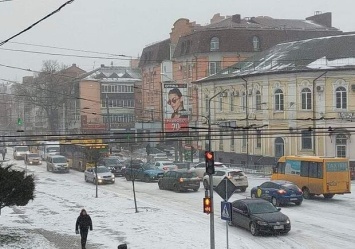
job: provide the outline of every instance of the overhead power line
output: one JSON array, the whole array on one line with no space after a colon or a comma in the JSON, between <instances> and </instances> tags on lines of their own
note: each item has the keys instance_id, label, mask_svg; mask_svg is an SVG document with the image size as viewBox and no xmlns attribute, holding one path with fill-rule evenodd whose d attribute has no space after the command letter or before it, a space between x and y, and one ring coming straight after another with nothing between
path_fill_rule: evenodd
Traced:
<instances>
[{"instance_id":1,"label":"overhead power line","mask_svg":"<svg viewBox=\"0 0 355 249\"><path fill-rule=\"evenodd\" d=\"M75 1L73 0L69 0L63 4L57 9L52 12L41 19L37 21L28 27L16 34L0 43L0 47L1 46L5 44L11 40L24 33L31 29L35 26L39 24L41 22L50 17L58 12L67 5Z\"/></svg>"}]
</instances>

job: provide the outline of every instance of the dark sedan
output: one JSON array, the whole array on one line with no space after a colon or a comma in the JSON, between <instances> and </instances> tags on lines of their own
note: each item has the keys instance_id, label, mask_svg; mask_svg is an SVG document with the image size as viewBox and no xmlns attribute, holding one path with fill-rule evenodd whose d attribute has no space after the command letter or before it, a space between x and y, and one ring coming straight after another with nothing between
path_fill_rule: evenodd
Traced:
<instances>
[{"instance_id":1,"label":"dark sedan","mask_svg":"<svg viewBox=\"0 0 355 249\"><path fill-rule=\"evenodd\" d=\"M186 170L172 170L166 172L163 177L159 179L158 183L159 189L173 190L176 192L187 191L185 190L191 189L196 192L200 187L200 180L197 176L195 172L191 172Z\"/></svg>"},{"instance_id":2,"label":"dark sedan","mask_svg":"<svg viewBox=\"0 0 355 249\"><path fill-rule=\"evenodd\" d=\"M103 158L99 163L100 165L104 165L105 166L116 176L122 176L122 169L123 165L120 161L118 157L111 156L109 157Z\"/></svg>"},{"instance_id":3,"label":"dark sedan","mask_svg":"<svg viewBox=\"0 0 355 249\"><path fill-rule=\"evenodd\" d=\"M284 234L288 233L291 229L291 224L289 218L279 210L281 208L277 208L269 202L265 200L261 199L240 199L242 200L237 200L232 203L232 218L231 225L239 226L244 228L250 230L251 234L255 236L259 235L261 233L279 233Z\"/></svg>"},{"instance_id":4,"label":"dark sedan","mask_svg":"<svg viewBox=\"0 0 355 249\"><path fill-rule=\"evenodd\" d=\"M274 206L278 206L284 204L292 202L300 206L303 200L303 195L302 190L298 188L298 186L291 182L285 181L276 180L274 181L268 181L263 183L259 186L251 189L251 198L261 198L270 201Z\"/></svg>"}]
</instances>

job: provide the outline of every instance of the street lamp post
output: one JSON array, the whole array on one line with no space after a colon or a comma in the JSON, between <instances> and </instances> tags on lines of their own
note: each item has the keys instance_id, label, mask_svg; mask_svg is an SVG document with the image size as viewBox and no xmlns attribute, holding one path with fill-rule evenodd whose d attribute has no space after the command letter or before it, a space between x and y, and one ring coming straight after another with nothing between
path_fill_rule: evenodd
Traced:
<instances>
[{"instance_id":1,"label":"street lamp post","mask_svg":"<svg viewBox=\"0 0 355 249\"><path fill-rule=\"evenodd\" d=\"M211 173L209 176L209 188L211 204L210 221L210 247L211 249L215 249L215 244L214 225L214 213L213 194L213 177ZM224 90L219 92L211 97L208 102L208 134L209 146L209 150L210 152L212 148L211 143L211 103L212 99L225 92L229 90L227 89Z\"/></svg>"}]
</instances>

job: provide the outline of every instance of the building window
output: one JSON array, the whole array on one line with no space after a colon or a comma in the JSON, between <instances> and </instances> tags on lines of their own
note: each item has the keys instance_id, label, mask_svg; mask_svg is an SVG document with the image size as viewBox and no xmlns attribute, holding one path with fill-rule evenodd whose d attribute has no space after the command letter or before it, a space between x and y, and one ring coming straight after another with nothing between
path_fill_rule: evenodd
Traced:
<instances>
[{"instance_id":1,"label":"building window","mask_svg":"<svg viewBox=\"0 0 355 249\"><path fill-rule=\"evenodd\" d=\"M220 71L221 67L221 62L219 61L212 61L214 62L209 62L209 75L211 75L215 74Z\"/></svg>"},{"instance_id":2,"label":"building window","mask_svg":"<svg viewBox=\"0 0 355 249\"><path fill-rule=\"evenodd\" d=\"M303 90L302 88L301 94L302 110L311 110L312 108L312 94L310 89L308 88L304 88Z\"/></svg>"},{"instance_id":3,"label":"building window","mask_svg":"<svg viewBox=\"0 0 355 249\"><path fill-rule=\"evenodd\" d=\"M284 156L284 140L280 137L279 137L275 139L275 157L279 157Z\"/></svg>"},{"instance_id":4,"label":"building window","mask_svg":"<svg viewBox=\"0 0 355 249\"><path fill-rule=\"evenodd\" d=\"M187 74L188 78L192 78L193 70L193 65L192 64L188 64L188 73Z\"/></svg>"},{"instance_id":5,"label":"building window","mask_svg":"<svg viewBox=\"0 0 355 249\"><path fill-rule=\"evenodd\" d=\"M256 36L254 36L252 41L253 45L253 50L256 51L260 51L260 39Z\"/></svg>"},{"instance_id":6,"label":"building window","mask_svg":"<svg viewBox=\"0 0 355 249\"><path fill-rule=\"evenodd\" d=\"M301 133L301 139L302 141L301 140L302 149L312 149L312 131L307 130L303 130Z\"/></svg>"},{"instance_id":7,"label":"building window","mask_svg":"<svg viewBox=\"0 0 355 249\"><path fill-rule=\"evenodd\" d=\"M346 157L347 143L347 139L345 135L343 134L339 134L337 135L336 136L336 156L339 157Z\"/></svg>"},{"instance_id":8,"label":"building window","mask_svg":"<svg viewBox=\"0 0 355 249\"><path fill-rule=\"evenodd\" d=\"M219 97L219 106L218 110L221 111L223 111L223 94L220 94Z\"/></svg>"},{"instance_id":9,"label":"building window","mask_svg":"<svg viewBox=\"0 0 355 249\"><path fill-rule=\"evenodd\" d=\"M232 130L231 135L230 145L231 149L230 147L231 151L232 151L236 150L234 149L235 147L235 138L234 133Z\"/></svg>"},{"instance_id":10,"label":"building window","mask_svg":"<svg viewBox=\"0 0 355 249\"><path fill-rule=\"evenodd\" d=\"M256 137L256 148L261 148L261 131L259 130L257 130Z\"/></svg>"},{"instance_id":11,"label":"building window","mask_svg":"<svg viewBox=\"0 0 355 249\"><path fill-rule=\"evenodd\" d=\"M205 95L205 111L208 112L209 112L209 96L207 95Z\"/></svg>"},{"instance_id":12,"label":"building window","mask_svg":"<svg viewBox=\"0 0 355 249\"><path fill-rule=\"evenodd\" d=\"M211 40L210 45L210 51L215 51L219 50L219 38L215 37L214 36Z\"/></svg>"},{"instance_id":13,"label":"building window","mask_svg":"<svg viewBox=\"0 0 355 249\"><path fill-rule=\"evenodd\" d=\"M246 103L247 99L246 92L244 92L242 93L241 102L241 106L243 111L246 111Z\"/></svg>"},{"instance_id":14,"label":"building window","mask_svg":"<svg viewBox=\"0 0 355 249\"><path fill-rule=\"evenodd\" d=\"M229 98L230 111L233 112L234 110L234 94L232 93L230 93Z\"/></svg>"},{"instance_id":15,"label":"building window","mask_svg":"<svg viewBox=\"0 0 355 249\"><path fill-rule=\"evenodd\" d=\"M255 93L256 106L256 110L261 110L261 93L258 89Z\"/></svg>"},{"instance_id":16,"label":"building window","mask_svg":"<svg viewBox=\"0 0 355 249\"><path fill-rule=\"evenodd\" d=\"M275 110L278 111L283 111L284 109L284 98L283 91L281 89L277 89L275 92Z\"/></svg>"},{"instance_id":17,"label":"building window","mask_svg":"<svg viewBox=\"0 0 355 249\"><path fill-rule=\"evenodd\" d=\"M242 136L242 148L246 148L247 144L247 136L245 131L243 131Z\"/></svg>"},{"instance_id":18,"label":"building window","mask_svg":"<svg viewBox=\"0 0 355 249\"><path fill-rule=\"evenodd\" d=\"M341 109L347 109L347 93L345 88L343 87L340 87L336 88L336 108Z\"/></svg>"}]
</instances>

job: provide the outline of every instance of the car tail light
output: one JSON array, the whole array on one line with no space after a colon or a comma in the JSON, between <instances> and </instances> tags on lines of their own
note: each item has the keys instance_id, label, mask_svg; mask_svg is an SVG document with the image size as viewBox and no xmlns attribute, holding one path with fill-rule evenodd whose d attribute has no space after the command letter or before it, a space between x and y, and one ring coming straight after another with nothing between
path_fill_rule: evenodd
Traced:
<instances>
[{"instance_id":1,"label":"car tail light","mask_svg":"<svg viewBox=\"0 0 355 249\"><path fill-rule=\"evenodd\" d=\"M167 167L163 167L163 170L167 170L169 168Z\"/></svg>"},{"instance_id":2,"label":"car tail light","mask_svg":"<svg viewBox=\"0 0 355 249\"><path fill-rule=\"evenodd\" d=\"M287 192L285 190L281 189L277 191L279 194L285 194Z\"/></svg>"},{"instance_id":3,"label":"car tail light","mask_svg":"<svg viewBox=\"0 0 355 249\"><path fill-rule=\"evenodd\" d=\"M183 178L179 178L179 182L183 182L185 180Z\"/></svg>"},{"instance_id":4,"label":"car tail light","mask_svg":"<svg viewBox=\"0 0 355 249\"><path fill-rule=\"evenodd\" d=\"M228 179L232 179L233 177L229 175L230 176L227 176Z\"/></svg>"},{"instance_id":5,"label":"car tail light","mask_svg":"<svg viewBox=\"0 0 355 249\"><path fill-rule=\"evenodd\" d=\"M298 187L298 192L301 194L303 194L303 191L299 188Z\"/></svg>"}]
</instances>

